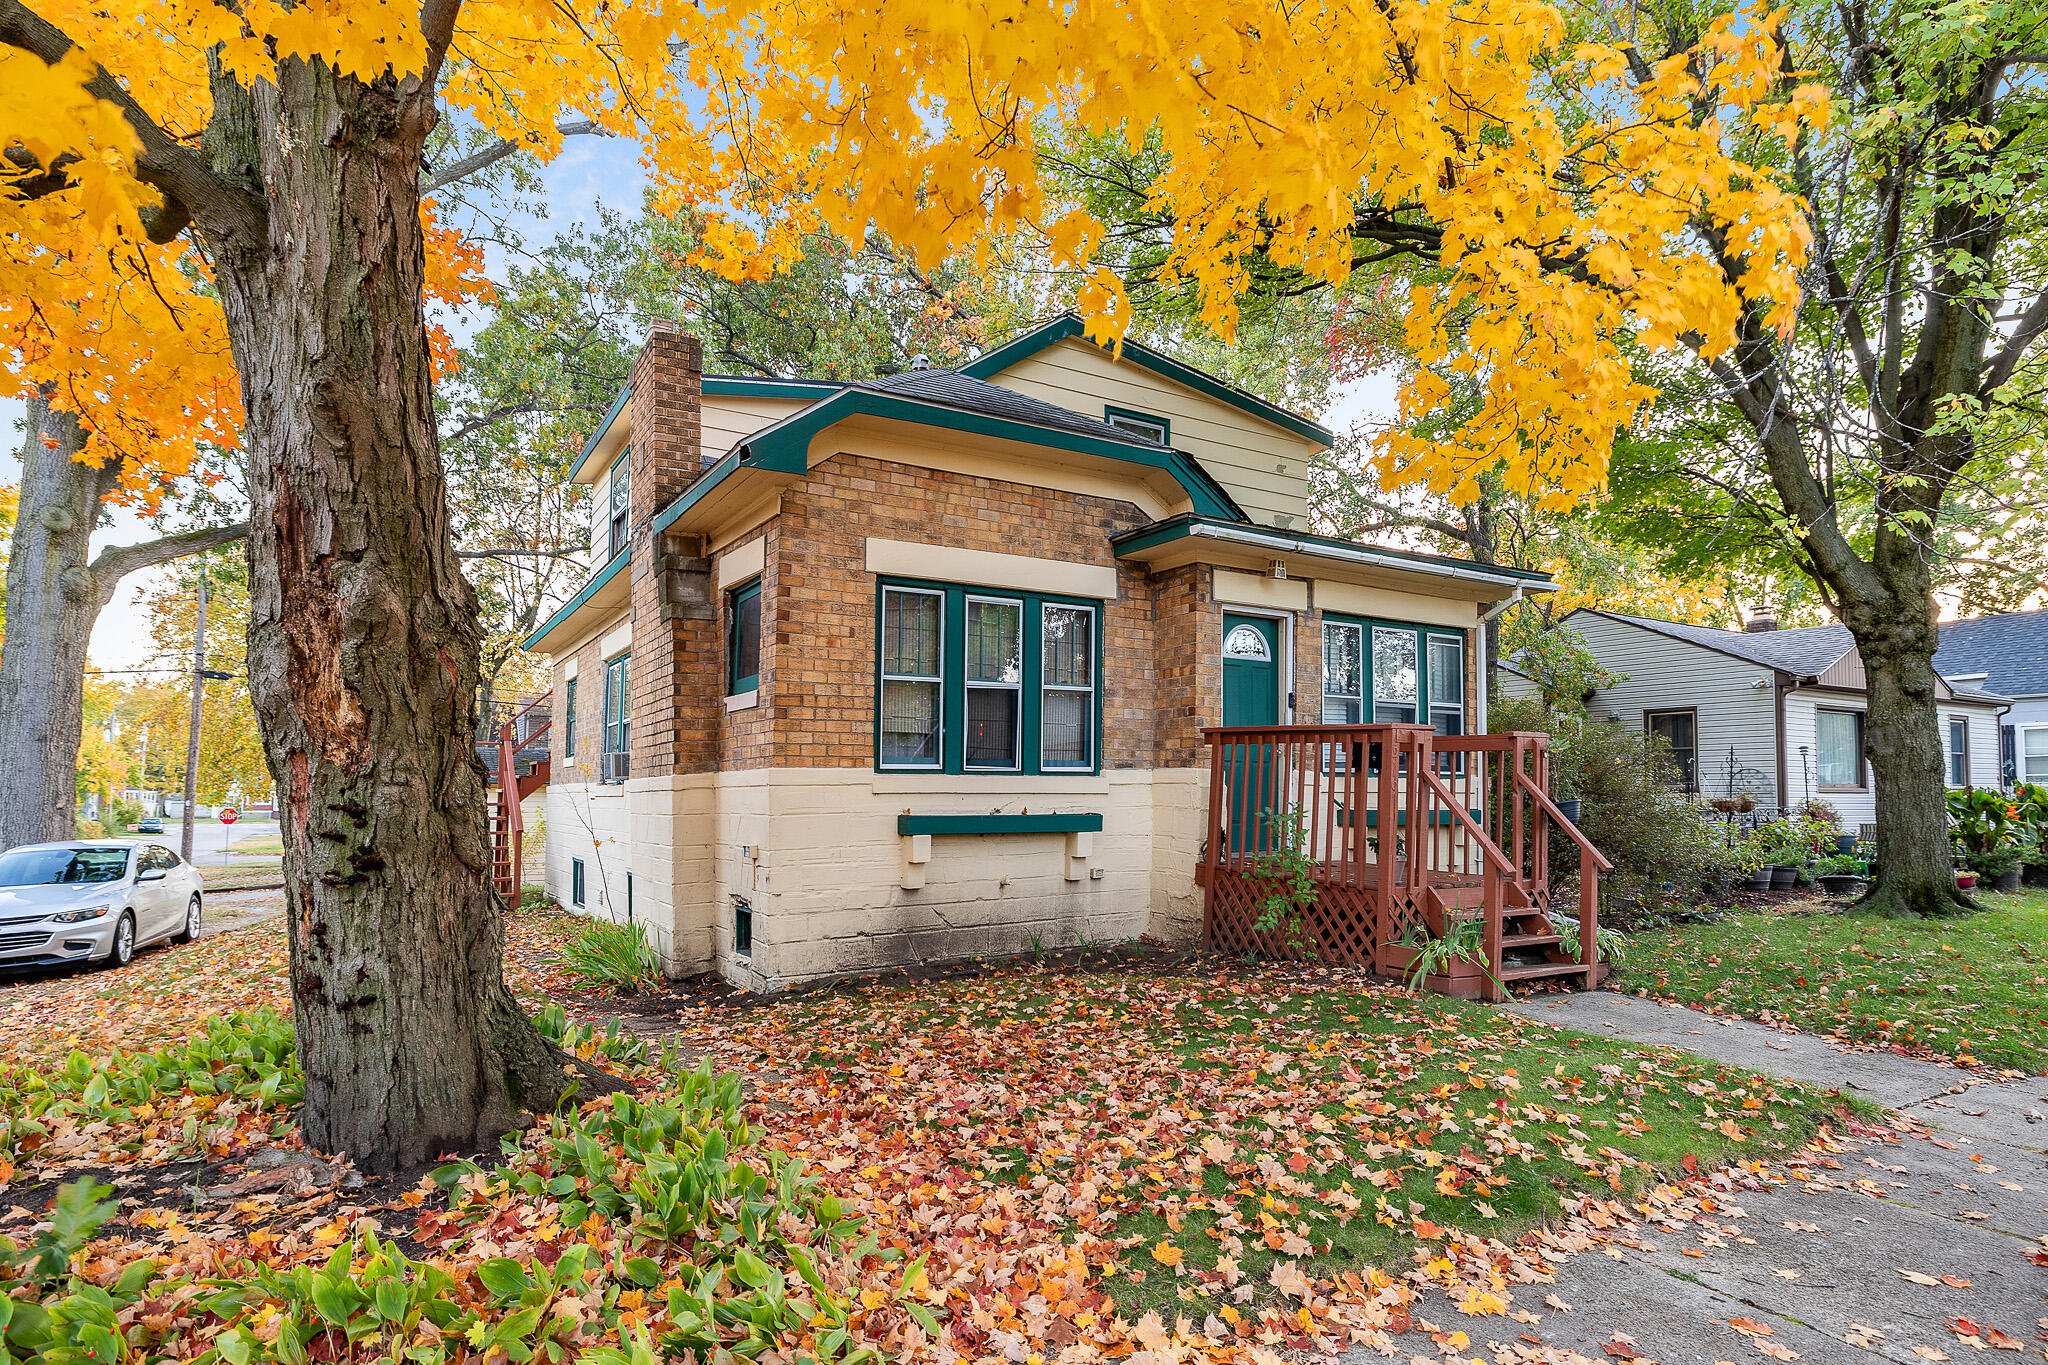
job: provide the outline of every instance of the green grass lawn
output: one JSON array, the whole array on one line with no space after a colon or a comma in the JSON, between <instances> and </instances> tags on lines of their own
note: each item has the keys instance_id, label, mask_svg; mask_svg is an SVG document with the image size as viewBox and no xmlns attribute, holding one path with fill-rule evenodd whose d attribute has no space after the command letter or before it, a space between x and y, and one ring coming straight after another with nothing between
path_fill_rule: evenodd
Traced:
<instances>
[{"instance_id":1,"label":"green grass lawn","mask_svg":"<svg viewBox=\"0 0 2048 1365\"><path fill-rule=\"evenodd\" d=\"M239 858L266 855L281 856L284 850L281 835L274 834L260 838L248 837L231 839L226 848L227 854Z\"/></svg>"},{"instance_id":2,"label":"green grass lawn","mask_svg":"<svg viewBox=\"0 0 2048 1365\"><path fill-rule=\"evenodd\" d=\"M276 886L282 879L281 849L278 856L268 857L242 858L230 863L203 867L199 869L207 891L224 891L247 887ZM244 851L238 848L229 851L238 856Z\"/></svg>"},{"instance_id":3,"label":"green grass lawn","mask_svg":"<svg viewBox=\"0 0 2048 1365\"><path fill-rule=\"evenodd\" d=\"M1398 1275L1459 1232L1508 1238L1564 1215L1582 1196L1631 1197L1664 1176L1794 1153L1829 1117L1833 1099L1688 1054L1587 1036L1439 997L1413 997L1344 972L1258 972L1226 967L1164 975L1145 970L1007 971L963 980L849 987L686 1029L687 1041L770 1070L756 1081L773 1138L876 1200L942 1206L931 1226L957 1226L943 1208L981 1208L1057 1184L1069 1231L1084 1227L1121 1245L1113 1285L1119 1312L1227 1310L1237 1285L1267 1286L1276 1264L1296 1260L1316 1276L1377 1267Z\"/></svg>"},{"instance_id":4,"label":"green grass lawn","mask_svg":"<svg viewBox=\"0 0 2048 1365\"><path fill-rule=\"evenodd\" d=\"M2048 1072L2048 892L2031 888L2013 895L1978 892L1986 911L1937 921L1884 919L1851 912L1810 914L1742 913L1714 923L1681 926L1632 935L1629 957L1613 986L1749 1017L1780 1019L1804 1029L1855 1041L1898 1044L1939 1056L2035 1073Z\"/></svg>"}]
</instances>

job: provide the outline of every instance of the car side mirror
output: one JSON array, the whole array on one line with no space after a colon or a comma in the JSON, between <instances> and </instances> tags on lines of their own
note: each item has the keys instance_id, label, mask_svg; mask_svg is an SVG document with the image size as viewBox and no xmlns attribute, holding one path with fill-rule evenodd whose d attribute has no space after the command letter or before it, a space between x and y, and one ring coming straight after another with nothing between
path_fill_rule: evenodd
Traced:
<instances>
[{"instance_id":1,"label":"car side mirror","mask_svg":"<svg viewBox=\"0 0 2048 1365\"><path fill-rule=\"evenodd\" d=\"M161 880L167 875L165 869L159 868L153 868L138 873L136 879L137 883Z\"/></svg>"}]
</instances>

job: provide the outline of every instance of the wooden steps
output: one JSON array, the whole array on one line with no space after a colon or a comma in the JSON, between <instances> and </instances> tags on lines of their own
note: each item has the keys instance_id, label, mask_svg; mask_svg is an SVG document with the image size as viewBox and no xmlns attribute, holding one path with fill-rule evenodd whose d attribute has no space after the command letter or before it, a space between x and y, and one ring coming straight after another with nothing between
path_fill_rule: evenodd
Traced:
<instances>
[{"instance_id":1,"label":"wooden steps","mask_svg":"<svg viewBox=\"0 0 2048 1365\"><path fill-rule=\"evenodd\" d=\"M1587 973L1588 969L1585 964L1574 962L1543 962L1531 964L1503 964L1500 977L1507 982Z\"/></svg>"}]
</instances>

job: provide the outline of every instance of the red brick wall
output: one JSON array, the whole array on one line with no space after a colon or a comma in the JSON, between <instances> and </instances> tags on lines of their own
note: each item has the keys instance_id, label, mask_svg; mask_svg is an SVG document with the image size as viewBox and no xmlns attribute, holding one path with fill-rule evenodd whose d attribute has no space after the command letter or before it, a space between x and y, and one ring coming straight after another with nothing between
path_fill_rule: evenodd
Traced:
<instances>
[{"instance_id":1,"label":"red brick wall","mask_svg":"<svg viewBox=\"0 0 2048 1365\"><path fill-rule=\"evenodd\" d=\"M1162 726L1155 689L1161 666L1154 650L1154 586L1140 568L1117 563L1110 551L1109 538L1148 521L1135 504L841 454L813 469L808 480L784 495L772 559L781 565L773 590L773 708L779 737L773 759L780 766L870 767L873 763L876 579L865 567L868 536L1098 565L1117 569L1120 596L1103 605L1103 766L1154 767Z\"/></svg>"},{"instance_id":2,"label":"red brick wall","mask_svg":"<svg viewBox=\"0 0 2048 1365\"><path fill-rule=\"evenodd\" d=\"M718 654L716 613L694 542L651 534L651 521L700 476L702 344L666 321L655 324L629 378L630 453L633 776L644 777L708 768L715 755L702 720L718 700L715 681L708 674Z\"/></svg>"}]
</instances>

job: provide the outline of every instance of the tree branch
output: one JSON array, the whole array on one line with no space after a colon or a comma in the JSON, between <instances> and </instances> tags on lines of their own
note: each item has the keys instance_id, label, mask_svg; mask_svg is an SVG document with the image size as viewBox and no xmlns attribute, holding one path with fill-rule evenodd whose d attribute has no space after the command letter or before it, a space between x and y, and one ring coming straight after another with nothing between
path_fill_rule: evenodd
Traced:
<instances>
[{"instance_id":1,"label":"tree branch","mask_svg":"<svg viewBox=\"0 0 2048 1365\"><path fill-rule=\"evenodd\" d=\"M587 551L557 551L518 547L496 547L487 549L458 551L458 556L464 559L495 558L536 557L550 558L580 563Z\"/></svg>"},{"instance_id":2,"label":"tree branch","mask_svg":"<svg viewBox=\"0 0 2048 1365\"><path fill-rule=\"evenodd\" d=\"M2024 312L2006 344L1989 363L1978 391L1980 397L1987 399L2013 376L2028 348L2048 330L2048 291L2042 291Z\"/></svg>"},{"instance_id":3,"label":"tree branch","mask_svg":"<svg viewBox=\"0 0 2048 1365\"><path fill-rule=\"evenodd\" d=\"M146 217L149 239L160 244L171 240L197 215L204 217L209 230L231 234L246 242L261 243L267 235L267 210L261 197L215 173L197 151L183 145L157 126L104 67L96 67L94 77L84 87L90 94L117 107L143 146L135 161L135 177L166 195L163 207ZM76 45L66 34L16 0L0 0L0 43L32 54L54 66Z\"/></svg>"},{"instance_id":4,"label":"tree branch","mask_svg":"<svg viewBox=\"0 0 2048 1365\"><path fill-rule=\"evenodd\" d=\"M422 196L428 196L479 172L513 154L523 145L522 140L505 138L454 163L422 187ZM557 123L556 132L563 136L590 135L611 136L591 120L565 120Z\"/></svg>"},{"instance_id":5,"label":"tree branch","mask_svg":"<svg viewBox=\"0 0 2048 1365\"><path fill-rule=\"evenodd\" d=\"M247 521L230 525L196 529L178 533L138 545L106 547L90 564L103 608L109 602L119 581L128 574L246 538L249 528Z\"/></svg>"}]
</instances>

